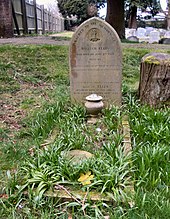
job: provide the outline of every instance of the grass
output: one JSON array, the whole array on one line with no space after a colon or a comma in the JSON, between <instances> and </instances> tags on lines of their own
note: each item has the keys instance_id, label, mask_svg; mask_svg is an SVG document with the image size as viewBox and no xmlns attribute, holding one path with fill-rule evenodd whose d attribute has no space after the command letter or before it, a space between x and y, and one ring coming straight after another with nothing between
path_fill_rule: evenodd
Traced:
<instances>
[{"instance_id":1,"label":"grass","mask_svg":"<svg viewBox=\"0 0 170 219\"><path fill-rule=\"evenodd\" d=\"M63 40L67 41L71 40L72 35L73 37L74 32L72 31L65 31L67 32L62 32L54 34L51 35L52 39L54 39L58 41L62 41Z\"/></svg>"},{"instance_id":2,"label":"grass","mask_svg":"<svg viewBox=\"0 0 170 219\"><path fill-rule=\"evenodd\" d=\"M90 126L86 124L87 116L84 107L70 103L68 68L68 46L10 46L0 46L0 61L2 109L0 127L1 139L0 152L1 156L0 165L0 193L1 201L0 212L1 218L68 218L70 214L75 218L103 218L108 215L112 218L170 218L169 192L170 170L169 158L170 160L169 145L170 140L169 113L169 108L155 109L140 105L136 97L139 78L139 69L141 57L152 51L148 49L123 49L123 106L119 109L112 107L103 111L103 115L96 125ZM56 199L50 199L43 196L44 192L50 188L54 189L54 185L61 185L69 191L68 186L88 192L90 191L109 192L112 203L99 201L94 203L88 200L83 203L75 200L69 203ZM122 118L124 114L129 116L133 148L131 159L122 152L122 137L119 132ZM66 152L71 149L84 149L96 155L87 161L76 164L66 157ZM90 185L83 186L78 180L81 174L89 172L93 175ZM135 194L128 194L124 188L129 187L129 178L134 182ZM24 189L28 190L28 195L24 194ZM117 205L113 204L116 200ZM101 131L97 131L99 127Z\"/></svg>"},{"instance_id":3,"label":"grass","mask_svg":"<svg viewBox=\"0 0 170 219\"><path fill-rule=\"evenodd\" d=\"M74 33L73 31L64 31L66 32L55 33L57 34L52 34L52 36L57 36L68 37L70 40L71 38Z\"/></svg>"}]
</instances>

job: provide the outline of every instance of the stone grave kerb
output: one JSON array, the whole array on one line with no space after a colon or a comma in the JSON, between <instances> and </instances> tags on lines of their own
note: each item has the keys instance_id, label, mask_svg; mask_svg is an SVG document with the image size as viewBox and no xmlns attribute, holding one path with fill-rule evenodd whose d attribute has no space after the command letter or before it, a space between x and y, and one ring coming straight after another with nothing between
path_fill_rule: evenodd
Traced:
<instances>
[{"instance_id":1,"label":"stone grave kerb","mask_svg":"<svg viewBox=\"0 0 170 219\"><path fill-rule=\"evenodd\" d=\"M70 43L69 59L70 75L70 86L71 98L72 102L83 103L85 102L85 97L93 93L95 93L102 96L105 106L113 105L117 106L121 106L122 96L121 86L122 84L122 54L121 43L118 35L111 25L99 18L94 17L89 19L80 25L74 33Z\"/></svg>"}]
</instances>

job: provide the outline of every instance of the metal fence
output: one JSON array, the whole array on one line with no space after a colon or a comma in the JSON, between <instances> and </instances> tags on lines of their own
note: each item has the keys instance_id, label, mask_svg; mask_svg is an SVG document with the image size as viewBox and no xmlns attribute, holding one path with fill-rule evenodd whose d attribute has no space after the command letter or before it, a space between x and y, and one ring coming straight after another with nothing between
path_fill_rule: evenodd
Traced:
<instances>
[{"instance_id":1,"label":"metal fence","mask_svg":"<svg viewBox=\"0 0 170 219\"><path fill-rule=\"evenodd\" d=\"M60 32L64 31L64 18L61 17L54 14L46 9L45 9L43 5L40 6L36 4L36 0L12 0L13 14L14 29L14 33L19 34L26 34L33 33L42 34L50 32Z\"/></svg>"}]
</instances>

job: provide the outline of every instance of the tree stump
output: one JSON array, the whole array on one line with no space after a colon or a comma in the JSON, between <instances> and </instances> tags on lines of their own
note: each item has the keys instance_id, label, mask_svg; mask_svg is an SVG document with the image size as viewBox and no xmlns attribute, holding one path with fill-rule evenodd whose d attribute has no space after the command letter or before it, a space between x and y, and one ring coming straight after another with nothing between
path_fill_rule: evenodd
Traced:
<instances>
[{"instance_id":1,"label":"tree stump","mask_svg":"<svg viewBox=\"0 0 170 219\"><path fill-rule=\"evenodd\" d=\"M151 53L144 56L141 61L140 75L139 92L139 96L141 103L150 105L151 106L156 107L154 106L159 106L163 104L170 104L170 56L169 54L159 53Z\"/></svg>"}]
</instances>

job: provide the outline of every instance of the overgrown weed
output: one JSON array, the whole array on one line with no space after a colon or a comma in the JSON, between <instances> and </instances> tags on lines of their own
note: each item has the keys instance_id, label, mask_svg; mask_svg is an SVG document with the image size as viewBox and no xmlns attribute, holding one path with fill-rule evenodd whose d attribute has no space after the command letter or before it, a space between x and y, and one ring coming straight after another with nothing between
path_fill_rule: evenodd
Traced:
<instances>
[{"instance_id":1,"label":"overgrown weed","mask_svg":"<svg viewBox=\"0 0 170 219\"><path fill-rule=\"evenodd\" d=\"M21 118L19 122L21 129L17 130L10 127L5 119L1 125L2 142L0 147L2 176L0 194L6 198L1 199L0 213L2 218L68 218L70 214L75 218L103 218L108 215L112 218L170 218L169 189L170 172L169 155L170 130L169 123L169 108L156 110L146 106L141 106L137 99L137 85L139 77L139 66L142 56L151 51L147 49L124 49L123 88L123 107L119 109L113 107L108 110L104 110L100 121L92 127L86 125L87 116L83 107L71 104L69 96L68 58L68 48L59 46L0 46L1 60L0 67L2 74L1 78L3 103L4 106L15 105L15 110L22 109L26 114L26 118ZM94 202L87 200L83 206L75 201L62 203L60 199L51 199L43 197L43 193L49 188L53 188L56 183L77 188L94 190L104 193L109 191L112 200L118 203ZM124 156L122 149L122 136L120 132L123 114L128 114L130 123L133 148L132 157ZM84 149L96 155L84 163L74 165L63 155L70 149ZM94 177L89 186L82 186L78 180L81 173L86 174L89 170ZM125 192L125 188L129 185L129 177L134 182L135 193L131 196ZM25 91L25 95L18 95L24 84L30 86L31 94ZM27 187L27 195L19 191ZM126 202L122 204L122 198Z\"/></svg>"}]
</instances>

